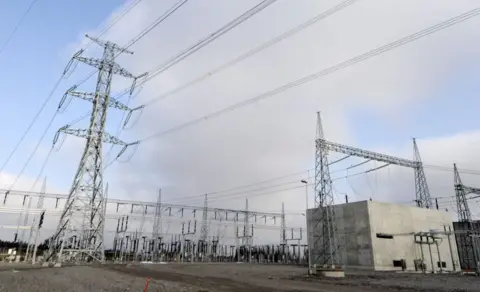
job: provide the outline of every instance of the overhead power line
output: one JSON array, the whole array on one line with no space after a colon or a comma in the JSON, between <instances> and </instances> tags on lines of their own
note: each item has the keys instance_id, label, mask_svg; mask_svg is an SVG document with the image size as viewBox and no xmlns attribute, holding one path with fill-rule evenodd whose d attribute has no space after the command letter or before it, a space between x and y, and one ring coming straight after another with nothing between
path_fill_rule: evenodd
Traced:
<instances>
[{"instance_id":1,"label":"overhead power line","mask_svg":"<svg viewBox=\"0 0 480 292\"><path fill-rule=\"evenodd\" d=\"M60 76L60 77L49 94L47 98L48 99L45 99L40 108L34 116L27 128L23 133L20 138L18 142L17 142L12 150L9 154L4 162L0 168L0 178L7 164L9 163L13 156L19 148L21 144L24 140L31 129L36 122L40 115L43 111L48 103L51 99L54 93L62 80L65 73ZM53 119L56 117L57 113L55 113ZM51 121L48 126L49 128L51 125Z\"/></svg>"},{"instance_id":2,"label":"overhead power line","mask_svg":"<svg viewBox=\"0 0 480 292\"><path fill-rule=\"evenodd\" d=\"M144 37L156 27L187 2L189 0L181 0L177 2L146 28L142 30L139 34L130 40L124 47L127 49L136 43ZM89 74L76 85L79 86L87 81L97 73L99 69L96 69ZM127 13L123 14L124 16L136 6L141 0L135 2L127 9ZM92 45L92 41L89 41L88 45ZM109 28L113 27L112 24ZM124 91L125 93L129 91ZM114 57L118 56L118 54ZM102 35L103 33L99 34ZM129 89L130 91L130 86Z\"/></svg>"},{"instance_id":3,"label":"overhead power line","mask_svg":"<svg viewBox=\"0 0 480 292\"><path fill-rule=\"evenodd\" d=\"M124 11L113 20L109 23L109 25L102 30L96 37L99 38L101 37L107 32L115 25L143 0L137 0L133 2L124 10ZM93 45L93 40L89 40L85 48L86 50L92 43Z\"/></svg>"},{"instance_id":4,"label":"overhead power line","mask_svg":"<svg viewBox=\"0 0 480 292\"><path fill-rule=\"evenodd\" d=\"M183 201L181 200L196 198L204 198L204 194L206 193L210 196L213 195L222 193L229 192L241 189L249 188L250 187L259 185L264 184L278 180L307 173L315 169L313 168L301 171L280 176L261 181L256 182L229 188L215 191L207 192L204 192L203 194L199 195L184 197L174 200L170 200L167 202Z\"/></svg>"},{"instance_id":5,"label":"overhead power line","mask_svg":"<svg viewBox=\"0 0 480 292\"><path fill-rule=\"evenodd\" d=\"M278 0L263 0L263 1L228 23L216 31L210 34L193 45L172 57L162 64L155 69L148 71L150 72L149 76L139 83L140 86L151 80L155 77L161 73L165 71L194 53L230 31L234 28L241 24L266 8ZM124 88L126 89L119 91L121 92L114 97L116 98L129 92L129 88Z\"/></svg>"},{"instance_id":6,"label":"overhead power line","mask_svg":"<svg viewBox=\"0 0 480 292\"><path fill-rule=\"evenodd\" d=\"M34 116L32 120L25 131L24 131L19 140L15 145L0 168L0 179L6 166L10 161L23 142L26 137L51 99L60 84L62 80L66 75L67 72L64 71L59 78L52 89L47 97L42 104L40 108ZM141 0L137 0L130 5L125 12L115 19L113 23L103 30L101 34L105 33L109 30L132 10ZM50 128L53 122L58 114L58 109L57 109L46 128L37 145L34 149L33 153L35 153L38 148L38 146L41 142ZM23 172L27 165L31 159L28 159L21 172ZM96 72L93 72L88 78L83 80L80 84L85 82ZM33 6L34 2L39 0L35 0L31 6ZM33 157L33 154L30 155Z\"/></svg>"},{"instance_id":7,"label":"overhead power line","mask_svg":"<svg viewBox=\"0 0 480 292\"><path fill-rule=\"evenodd\" d=\"M126 45L126 49L130 47L141 39L155 28L185 4L186 4L188 0L180 0L171 7L161 15L152 23L146 28L142 31ZM115 135L116 137L120 137L122 130L123 132L122 122L125 118L126 112L124 111ZM112 151L114 147L114 144L112 144L107 152L105 157L107 158L105 160L106 162ZM105 169L112 165L116 159L114 159L107 163L104 168ZM131 100L131 95L129 95L129 98L126 104L128 106Z\"/></svg>"},{"instance_id":8,"label":"overhead power line","mask_svg":"<svg viewBox=\"0 0 480 292\"><path fill-rule=\"evenodd\" d=\"M220 28L216 31L176 55L172 57L156 69L152 70L153 72L146 78L137 85L141 86L156 76L199 50L213 41L231 30L275 2L277 0L265 0ZM184 0L178 2L170 11L166 13L166 17L157 19L156 23L145 30L147 33L167 17L188 1ZM129 91L131 89L125 89L115 96L114 98L118 98ZM122 123L121 121L117 131L117 136L120 136L122 131ZM105 169L112 165L116 158L106 164ZM113 144L107 154L107 158L113 148ZM125 112L122 117L122 121L125 118ZM142 32L139 36L143 37ZM127 48L134 43L133 41Z\"/></svg>"},{"instance_id":9,"label":"overhead power line","mask_svg":"<svg viewBox=\"0 0 480 292\"><path fill-rule=\"evenodd\" d=\"M169 134L189 127L210 119L212 119L235 110L249 105L278 94L287 90L304 84L333 73L337 71L364 61L424 37L436 32L467 20L480 14L480 8L476 8L468 12L452 18L413 34L372 50L340 63L281 86L249 99L237 103L217 111L192 120L180 125L164 131L158 132L139 140L139 142L143 142Z\"/></svg>"},{"instance_id":10,"label":"overhead power line","mask_svg":"<svg viewBox=\"0 0 480 292\"><path fill-rule=\"evenodd\" d=\"M344 9L358 1L359 0L347 0L323 12L295 27L283 33L245 53L237 57L232 60L221 65L205 74L190 81L156 97L147 102L144 106L146 107L151 105L174 94L184 90L212 76L225 70L246 59L257 54L270 47L298 33L324 19Z\"/></svg>"},{"instance_id":11,"label":"overhead power line","mask_svg":"<svg viewBox=\"0 0 480 292\"><path fill-rule=\"evenodd\" d=\"M11 41L17 32L20 27L23 23L36 2L38 2L38 0L33 0L29 5L19 20L16 24L11 32L8 36L5 41L0 48L0 56L2 53Z\"/></svg>"}]
</instances>

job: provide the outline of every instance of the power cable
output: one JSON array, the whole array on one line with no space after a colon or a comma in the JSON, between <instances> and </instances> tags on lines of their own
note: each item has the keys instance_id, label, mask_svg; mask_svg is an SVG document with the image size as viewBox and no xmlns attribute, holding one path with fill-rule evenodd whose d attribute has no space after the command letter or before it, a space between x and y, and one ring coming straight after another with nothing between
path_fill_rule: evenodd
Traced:
<instances>
[{"instance_id":1,"label":"power cable","mask_svg":"<svg viewBox=\"0 0 480 292\"><path fill-rule=\"evenodd\" d=\"M273 185L257 188L252 190L248 190L231 193L229 194L213 196L209 193L208 199L209 203L211 199L216 200L214 199L221 198L234 196L241 195L250 194L256 192L265 190L278 187L281 186L289 185L297 183L301 183L300 182L299 180L293 180L295 181L290 181ZM179 198L178 200L168 201L169 203L174 202L182 201L186 198ZM199 197L197 197L197 201L198 200L202 199ZM192 201L191 199L188 201Z\"/></svg>"},{"instance_id":2,"label":"power cable","mask_svg":"<svg viewBox=\"0 0 480 292\"><path fill-rule=\"evenodd\" d=\"M433 169L441 171L444 171L453 172L453 167L442 166L436 165L423 164L423 167L429 169ZM480 170L464 169L458 169L459 172L464 174L479 175L480 175Z\"/></svg>"},{"instance_id":3,"label":"power cable","mask_svg":"<svg viewBox=\"0 0 480 292\"><path fill-rule=\"evenodd\" d=\"M167 10L150 24L149 26L144 29L136 36L129 41L123 48L127 49L139 41L160 24L185 4L189 0L180 0ZM95 70L87 76L79 83L76 85L78 86L82 84L91 78L99 70ZM119 127L117 131L117 137L121 132L122 123L121 121ZM107 158L111 152L113 148L113 144L107 152ZM115 159L110 162L106 164L105 168L109 167L116 159ZM122 114L122 121L125 117L125 113ZM129 94L129 103L132 95ZM116 57L121 53L117 53ZM142 87L142 84L137 85Z\"/></svg>"},{"instance_id":4,"label":"power cable","mask_svg":"<svg viewBox=\"0 0 480 292\"><path fill-rule=\"evenodd\" d=\"M150 71L155 71L139 83L138 86L141 86L162 72L166 71L169 68L202 48L212 42L219 37L230 31L232 29L245 21L265 8L272 4L278 0L265 0L260 3L238 17L228 23L213 33L210 34L195 44L189 47L180 53L172 57L156 69ZM157 25L183 5L188 0L183 0L176 3L173 8L161 17L156 20L157 24L152 25L146 29L146 33L141 33L139 37L131 41L127 48L132 45ZM130 87L123 90L112 98L118 99L130 91ZM114 161L118 159L118 156L106 165L106 167L111 166ZM89 79L96 72L92 72L82 83ZM117 132L120 134L122 130L120 128Z\"/></svg>"},{"instance_id":5,"label":"power cable","mask_svg":"<svg viewBox=\"0 0 480 292\"><path fill-rule=\"evenodd\" d=\"M62 80L65 76L66 72L64 71L45 100L27 128L22 135L20 139L12 150L7 157L7 158L0 168L0 179L3 172L7 164L8 164L31 129L36 122L40 115L43 111L45 107L52 98L54 93L60 84ZM129 12L142 0L138 0L132 4L128 9L127 7L127 12L122 14L115 20L113 25L111 25L102 31L102 34L106 33L110 29L121 19ZM25 15L22 19L25 17L33 6L34 3L39 0L34 0L27 11ZM96 73L94 71L92 74L78 84L78 85L85 82ZM50 127L53 122L54 117L49 124ZM55 116L59 113L56 111ZM48 129L44 132L48 131Z\"/></svg>"},{"instance_id":6,"label":"power cable","mask_svg":"<svg viewBox=\"0 0 480 292\"><path fill-rule=\"evenodd\" d=\"M151 24L141 32L138 36L134 38L127 44L126 48L128 48L137 42L150 32L185 4L189 0L181 0L177 2L160 16ZM121 120L116 132L116 137L119 137L122 131L123 131L122 126L122 122L125 118L126 112L123 112ZM106 157L108 159L114 147L112 144L107 152ZM116 160L116 158L106 164L104 170L113 164ZM128 106L131 100L131 96L130 94L126 105ZM139 86L143 86L140 83Z\"/></svg>"},{"instance_id":7,"label":"power cable","mask_svg":"<svg viewBox=\"0 0 480 292\"><path fill-rule=\"evenodd\" d=\"M142 38L155 27L189 0L181 0L172 8L164 14L156 22L146 29L142 31L140 35L133 39L128 43L127 48L131 46L137 42ZM38 149L40 145L54 121L59 112L59 107L53 116L50 121L37 144L19 173L13 183L11 184L10 189L13 189L18 180L23 173ZM62 78L65 76L66 72L64 71L59 81L56 85L54 89L49 96L49 98L45 101L37 115L32 122L30 126L12 153L12 157L18 147L25 137L27 133L33 125L40 114L43 110L45 106L52 97L54 92L58 86ZM80 83L81 84L87 81L90 77L94 75L96 70ZM112 24L107 30L104 30L104 33L113 26ZM5 164L5 166L11 158L10 156ZM138 4L138 1L133 4ZM126 15L125 12L122 17ZM1 176L1 169L0 174Z\"/></svg>"},{"instance_id":8,"label":"power cable","mask_svg":"<svg viewBox=\"0 0 480 292\"><path fill-rule=\"evenodd\" d=\"M0 48L0 56L2 53L11 41L24 21L36 2L38 2L38 0L33 0L29 5L26 10L9 35L5 41Z\"/></svg>"},{"instance_id":9,"label":"power cable","mask_svg":"<svg viewBox=\"0 0 480 292\"><path fill-rule=\"evenodd\" d=\"M35 145L34 149L31 153L26 162L19 173L17 175L15 179L11 185L10 184L9 190L13 189L21 176L22 176L24 171L38 149L48 130L53 122L55 118L58 113L58 108L56 112L52 118L46 129L43 133L37 144ZM34 182L30 190L30 192L32 192L39 180L49 160L54 149L53 145L49 151L43 163L42 164L41 169ZM22 209L19 215L19 217L17 225L17 230L16 234L18 234L18 230L20 226L21 219L23 215L23 209ZM76 118L76 120L72 122L72 124L76 123L80 120Z\"/></svg>"},{"instance_id":10,"label":"power cable","mask_svg":"<svg viewBox=\"0 0 480 292\"><path fill-rule=\"evenodd\" d=\"M140 81L140 86L151 80L158 75L186 58L212 42L247 20L278 0L263 0L263 1L228 23L216 31L210 34L193 45L172 57L165 62L157 68L149 71L150 75L141 82ZM126 88L114 97L117 98L129 92L130 88Z\"/></svg>"},{"instance_id":11,"label":"power cable","mask_svg":"<svg viewBox=\"0 0 480 292\"><path fill-rule=\"evenodd\" d=\"M245 185L224 189L218 191L212 192L205 192L209 195L209 199L211 198L213 199L223 197L228 197L232 195L248 194L267 189L294 183L298 181L291 181L263 187L232 193L234 194L227 194L231 191L239 190L262 184L302 174L311 170L314 168L286 175L262 181ZM390 165L391 164L385 164L380 166L371 168L367 170L351 174L348 174L349 167L330 172L331 173L343 172L347 170L347 174L341 177L333 178L331 182L335 181L349 178L365 174L368 175L368 173L375 172ZM203 201L204 197L204 194L201 195L191 196L165 201L169 203L176 202L181 202L187 200L191 201L197 199ZM346 181L349 186L354 192L357 195L363 196L347 181ZM217 194L222 194L225 193L228 193L221 196L213 197L211 196ZM372 185L368 182L372 191L373 193Z\"/></svg>"},{"instance_id":12,"label":"power cable","mask_svg":"<svg viewBox=\"0 0 480 292\"><path fill-rule=\"evenodd\" d=\"M224 114L257 102L285 91L292 88L299 86L342 69L353 65L384 53L391 50L409 43L464 21L476 16L480 15L480 8L478 8L437 24L421 31L382 46L338 64L309 75L254 97L234 104L230 106L185 123L167 130L156 133L139 140L138 142L143 142L149 140L184 129L202 122L206 120L215 118Z\"/></svg>"},{"instance_id":13,"label":"power cable","mask_svg":"<svg viewBox=\"0 0 480 292\"><path fill-rule=\"evenodd\" d=\"M217 194L229 192L254 186L267 183L278 180L290 177L295 176L305 173L313 169L310 169L306 170L289 174L273 178L257 182L239 186L234 187L215 191L211 192L206 192L209 196ZM199 195L180 198L176 200L170 200L166 202L173 202L182 201L186 199L201 198L203 201L205 194L205 193L201 195Z\"/></svg>"},{"instance_id":14,"label":"power cable","mask_svg":"<svg viewBox=\"0 0 480 292\"><path fill-rule=\"evenodd\" d=\"M118 16L106 27L96 36L99 38L102 36L108 31L115 25L143 0L137 0L132 3ZM90 39L85 48L86 50L92 43L93 45L93 41L91 40Z\"/></svg>"},{"instance_id":15,"label":"power cable","mask_svg":"<svg viewBox=\"0 0 480 292\"><path fill-rule=\"evenodd\" d=\"M33 192L35 188L43 174L45 168L51 156L51 155L54 151L54 147L52 146L49 151L43 162L39 172L35 180L30 189L30 192ZM73 125L79 122L84 117L81 117L69 123L69 125Z\"/></svg>"},{"instance_id":16,"label":"power cable","mask_svg":"<svg viewBox=\"0 0 480 292\"><path fill-rule=\"evenodd\" d=\"M134 2L122 12L123 13L116 18L106 27L101 31L97 37L99 38L102 36L112 28L124 17L143 0L137 0ZM86 82L98 72L98 70L94 70L79 82L75 85L79 86ZM85 50L89 47L94 43L93 40L89 40L86 45L84 49Z\"/></svg>"},{"instance_id":17,"label":"power cable","mask_svg":"<svg viewBox=\"0 0 480 292\"><path fill-rule=\"evenodd\" d=\"M283 33L245 53L228 62L221 65L207 73L173 89L154 98L144 104L145 107L149 106L172 95L188 88L222 71L227 69L240 62L290 37L328 17L355 3L358 0L347 0L323 12L301 24Z\"/></svg>"},{"instance_id":18,"label":"power cable","mask_svg":"<svg viewBox=\"0 0 480 292\"><path fill-rule=\"evenodd\" d=\"M24 132L15 146L9 154L4 162L0 168L0 177L2 176L3 172L4 169L18 149L21 144L24 140L31 129L36 122L40 115L43 111L45 107L51 99L54 93L65 75L65 73L63 73L58 80L54 86L50 93L41 106ZM58 114L56 113L55 113L54 117ZM51 125L52 121L48 124Z\"/></svg>"}]
</instances>

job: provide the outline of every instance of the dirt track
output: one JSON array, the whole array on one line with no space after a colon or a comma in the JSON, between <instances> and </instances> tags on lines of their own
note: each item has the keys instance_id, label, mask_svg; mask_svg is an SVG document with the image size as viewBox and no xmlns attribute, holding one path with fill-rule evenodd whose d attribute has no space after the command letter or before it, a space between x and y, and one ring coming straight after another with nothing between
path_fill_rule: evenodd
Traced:
<instances>
[{"instance_id":1,"label":"dirt track","mask_svg":"<svg viewBox=\"0 0 480 292\"><path fill-rule=\"evenodd\" d=\"M326 279L306 277L304 268L288 266L233 264L162 264L115 265L111 264L97 267L82 266L59 268L33 268L21 265L14 266L0 265L0 291L40 291L51 292L60 291L64 292L73 291L77 292L104 291L143 291L147 277L151 278L148 291L176 292L223 291L237 292L246 291L258 291L262 292L279 291L336 291L340 292L369 291L377 292L400 291L480 291L480 279L474 277L450 275L433 275L386 273L351 273L344 279Z\"/></svg>"}]
</instances>

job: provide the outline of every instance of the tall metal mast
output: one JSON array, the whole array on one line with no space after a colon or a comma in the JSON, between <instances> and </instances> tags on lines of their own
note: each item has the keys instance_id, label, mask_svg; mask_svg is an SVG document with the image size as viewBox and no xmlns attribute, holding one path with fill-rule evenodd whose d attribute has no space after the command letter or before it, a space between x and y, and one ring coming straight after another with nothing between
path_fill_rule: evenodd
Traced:
<instances>
[{"instance_id":1,"label":"tall metal mast","mask_svg":"<svg viewBox=\"0 0 480 292\"><path fill-rule=\"evenodd\" d=\"M332 185L328 164L328 148L325 142L323 128L321 120L320 112L317 112L317 129L315 163L315 209L314 216L315 220L313 228L314 232L314 240L312 248L312 263L320 267L334 268L343 266L342 259L338 244L339 240L335 219L334 199Z\"/></svg>"},{"instance_id":2,"label":"tall metal mast","mask_svg":"<svg viewBox=\"0 0 480 292\"><path fill-rule=\"evenodd\" d=\"M83 49L74 55L69 65L74 61L79 61L97 68L98 72L96 89L94 93L75 92L77 86L73 86L64 96L59 107L60 108L68 95L92 102L92 112L88 129L71 129L69 125L60 128L54 140L54 144L61 132L86 139L86 144L58 225L55 233L50 242L49 251L45 261L55 262L58 267L65 260L80 262L104 262L104 243L105 199L103 187L103 167L102 143L111 143L124 147L117 157L123 153L130 145L105 132L105 127L107 116L107 109L111 107L132 112L127 106L110 97L112 78L114 74L134 79L135 84L137 77L128 72L115 62L115 58L121 53L134 54L128 50L110 42L87 36L90 40L104 48L102 59L81 57Z\"/></svg>"},{"instance_id":3,"label":"tall metal mast","mask_svg":"<svg viewBox=\"0 0 480 292\"><path fill-rule=\"evenodd\" d=\"M281 222L280 239L280 243L284 246L286 246L287 242L286 231L286 220L285 215L284 202L282 202L282 207Z\"/></svg>"},{"instance_id":4,"label":"tall metal mast","mask_svg":"<svg viewBox=\"0 0 480 292\"><path fill-rule=\"evenodd\" d=\"M467 233L456 234L455 238L459 249L460 263L462 269L473 269L479 272L480 270L479 261L480 263L479 254L478 235L475 231L475 228L468 202L467 197L468 194L475 194L480 195L480 188L470 187L463 184L458 170L456 164L454 164L454 186L456 198L458 219L461 224L461 229Z\"/></svg>"},{"instance_id":5,"label":"tall metal mast","mask_svg":"<svg viewBox=\"0 0 480 292\"><path fill-rule=\"evenodd\" d=\"M207 241L207 238L209 233L208 218L208 198L206 193L205 195L204 204L202 216L202 223L201 230L200 239L204 245Z\"/></svg>"},{"instance_id":6,"label":"tall metal mast","mask_svg":"<svg viewBox=\"0 0 480 292\"><path fill-rule=\"evenodd\" d=\"M413 139L414 157L414 161L418 164L414 168L415 184L416 196L417 206L425 208L432 208L432 202L424 171L423 166L417 144L415 138Z\"/></svg>"}]
</instances>

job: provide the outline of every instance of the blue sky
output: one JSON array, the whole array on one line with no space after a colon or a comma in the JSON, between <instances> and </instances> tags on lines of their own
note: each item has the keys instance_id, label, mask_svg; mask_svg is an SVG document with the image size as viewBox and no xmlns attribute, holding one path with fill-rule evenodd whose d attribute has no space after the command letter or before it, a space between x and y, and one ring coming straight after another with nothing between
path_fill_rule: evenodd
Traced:
<instances>
[{"instance_id":1,"label":"blue sky","mask_svg":"<svg viewBox=\"0 0 480 292\"><path fill-rule=\"evenodd\" d=\"M480 103L478 96L478 53L472 57L452 56L447 63L448 71L427 90L415 88L415 80L403 67L420 60L428 60L418 66L421 75L435 74L428 69L432 48L447 47L449 52L455 52L464 46L478 48L478 42L469 41L472 29L479 21L474 19L468 25L460 24L426 40L386 54L382 57L334 74L318 82L287 92L284 99L268 100L224 118L219 118L161 141L151 147L166 147L176 153L142 153L147 159L159 157L154 163L162 166L154 171L136 161L140 176L147 176L142 171L162 174L160 179L170 185L179 181L202 182L204 174L214 178L225 172L228 178L211 180L207 188L220 189L282 175L311 167L313 163L310 140L315 110L324 109L325 101L319 98L317 92L338 91L339 105L332 106L332 114L326 113L327 128L332 128L338 110L339 130L327 135L333 139L347 138L360 147L398 149L410 144L413 136L425 139L436 137L449 137L462 132L478 131L478 110ZM178 106L169 107L177 101L169 101L149 110L144 123L154 130L166 129L176 124L167 119L184 121L228 104L236 98L244 99L316 70L407 34L465 11L474 6L464 1L464 9L439 9L436 16L422 17L431 10L427 4L417 8L412 1L406 9L416 18L403 17L402 10L398 12L398 20L392 20L383 32L376 21L385 21L397 14L386 15L379 13L389 5L378 5L378 13L365 3L358 3L322 25L314 27L309 33L278 45L278 50L271 51L240 64L233 71L220 74L180 96ZM97 29L124 1L103 0L69 1L39 0L6 49L0 56L0 73L3 111L0 119L4 131L0 151L0 162L9 153L54 85L69 58L68 51L86 31ZM165 82L181 84L198 73L203 73L214 66L207 63L220 64L242 51L228 52L234 46L249 48L309 17L314 9L299 9L299 17L293 16L288 25L276 22L265 14L266 21L258 31L258 37L251 33L254 24L233 31L225 36L226 41L215 43L173 69L170 75L146 89L145 100L173 86ZM224 22L221 18L204 19L197 6L185 12L151 33L147 40L133 50L151 54L145 57L134 55L140 65L133 64L132 72L139 73L169 57L168 53L179 51ZM80 63L77 72L69 79L63 81L6 171L15 174L20 168L48 122L65 90L91 70ZM145 27L165 9L167 4L144 0L145 4L132 12L132 19L114 28L113 36L125 42ZM45 173L61 188L68 188L80 153L70 156L57 154ZM217 157L227 158L225 153L235 153L239 157L232 164L246 164L245 179L239 173L211 170L193 170L192 164L209 167L210 162L191 163L198 155L213 161ZM28 0L2 2L0 34L1 44L28 5ZM44 141L42 148L48 149L56 129L83 114L88 107L85 102L73 100L67 113L58 117ZM246 7L222 4L222 17L228 19L241 13ZM370 87L354 84L358 97L346 91L352 82L369 74L373 75ZM392 95L405 95L392 102L393 106L383 113L374 103L389 99L391 85ZM44 158L39 154L27 170L26 175L35 176ZM282 56L281 48L288 52L316 56L312 60ZM285 15L288 1L279 1L278 7L272 7L271 14ZM357 105L344 96L361 99L375 94L378 84L384 87L377 95ZM282 118L304 124L292 126L285 135L280 133L288 126ZM204 184L184 191L189 195L204 191ZM130 166L120 165L119 178L125 177ZM291 74L290 69L298 63L307 67ZM308 141L308 146L300 145L297 153L293 141ZM295 102L286 98L299 95L306 101ZM251 42L247 45L234 43L237 37ZM295 44L303 40L318 43L306 46ZM279 157L290 161L277 168ZM389 120L390 111L398 111L395 119ZM150 120L151 116L166 117L163 121ZM465 44L451 41L452 36L457 40L465 38ZM228 162L212 161L217 168ZM257 152L253 151L255 143L263 143ZM354 17L355 28L345 20ZM378 30L366 35L359 35L374 28ZM366 13L379 14L375 17L361 16ZM332 48L323 48L324 43L333 43ZM144 183L134 178L131 185ZM286 149L272 149L288 143ZM304 6L313 5L314 1L305 1ZM277 75L270 79L272 67ZM118 119L118 113L110 112L114 119ZM228 141L215 140L226 135ZM87 90L92 88L90 83L81 89ZM198 93L198 100L189 99ZM230 126L235 134L227 133ZM231 99L226 98L227 93L233 95ZM210 5L205 10L214 11ZM254 164L264 160L264 165ZM448 52L438 56L446 57ZM220 181L226 185L216 185Z\"/></svg>"},{"instance_id":2,"label":"blue sky","mask_svg":"<svg viewBox=\"0 0 480 292\"><path fill-rule=\"evenodd\" d=\"M121 5L123 1L66 1L38 0L6 48L0 55L0 78L7 82L2 82L2 99L3 108L0 122L9 127L4 127L5 138L2 142L0 157L4 160L30 122L32 117L37 111L55 84L68 60L66 46L77 41L81 33L96 27L106 19L117 6ZM35 125L32 132L28 136L22 146L22 150L17 154L5 170L14 172L19 170L28 152L24 147L35 143L45 128L51 117L63 93L75 79L63 81ZM0 13L2 24L0 28L0 42L3 43L31 1L22 0L20 1L3 1ZM44 141L45 148L51 143L54 131L61 126L84 112L70 108L67 115L59 116ZM38 163L32 165L36 170L30 168L26 171L34 176L39 168ZM73 108L80 105L72 103Z\"/></svg>"}]
</instances>

